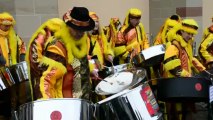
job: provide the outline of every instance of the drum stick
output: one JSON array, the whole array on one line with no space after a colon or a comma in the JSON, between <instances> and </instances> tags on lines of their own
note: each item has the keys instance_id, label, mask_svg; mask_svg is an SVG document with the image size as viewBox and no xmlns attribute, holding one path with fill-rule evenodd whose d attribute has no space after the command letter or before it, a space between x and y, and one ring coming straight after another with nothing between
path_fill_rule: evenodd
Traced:
<instances>
[{"instance_id":1,"label":"drum stick","mask_svg":"<svg viewBox=\"0 0 213 120\"><path fill-rule=\"evenodd\" d=\"M112 74L116 73L115 72L114 66L113 62L111 62L112 66L111 69L112 67Z\"/></svg>"},{"instance_id":2,"label":"drum stick","mask_svg":"<svg viewBox=\"0 0 213 120\"><path fill-rule=\"evenodd\" d=\"M113 83L110 82L103 79L99 77L96 77L97 79L108 83L112 85Z\"/></svg>"}]
</instances>

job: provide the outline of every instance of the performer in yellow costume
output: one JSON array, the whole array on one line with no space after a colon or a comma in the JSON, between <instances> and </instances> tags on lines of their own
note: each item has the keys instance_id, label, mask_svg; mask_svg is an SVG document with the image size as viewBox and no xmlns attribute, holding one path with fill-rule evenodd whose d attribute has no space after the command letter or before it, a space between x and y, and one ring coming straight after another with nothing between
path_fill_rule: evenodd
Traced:
<instances>
[{"instance_id":1,"label":"performer in yellow costume","mask_svg":"<svg viewBox=\"0 0 213 120\"><path fill-rule=\"evenodd\" d=\"M205 29L203 33L203 37L202 40L206 38L210 33L211 35L211 31L213 31L213 24L211 25L207 28ZM211 19L213 23L213 16Z\"/></svg>"},{"instance_id":2,"label":"performer in yellow costume","mask_svg":"<svg viewBox=\"0 0 213 120\"><path fill-rule=\"evenodd\" d=\"M95 26L93 30L89 32L88 33L88 40L89 46L88 53L88 57L90 61L90 69L92 80L93 91L94 89L95 91L95 86L96 86L100 79L105 79L100 77L104 77L98 74L98 71L100 71L105 68L106 62L107 61L109 61L111 64L113 61L113 56L114 56L113 52L110 47L106 37L100 24L99 18L95 12L90 12L90 16L95 22ZM104 96L99 96L95 94L94 94L93 98L93 102L98 102L96 101L101 100L106 97ZM94 59L98 60L98 66L100 67L96 68L97 64L92 63L91 60Z\"/></svg>"},{"instance_id":3,"label":"performer in yellow costume","mask_svg":"<svg viewBox=\"0 0 213 120\"><path fill-rule=\"evenodd\" d=\"M166 38L168 31L180 22L181 22L181 20L180 16L176 15L174 15L170 16L169 18L167 18L165 22L161 28L155 39L154 44L155 45L162 44L166 44L166 42L168 42Z\"/></svg>"},{"instance_id":4,"label":"performer in yellow costume","mask_svg":"<svg viewBox=\"0 0 213 120\"><path fill-rule=\"evenodd\" d=\"M197 71L201 71L205 70L205 68L197 59L193 57L192 50L192 44L194 37L195 34L197 34L198 25L195 20L191 19L184 19L181 24L175 26L174 28L169 31L168 36L168 40L171 41L166 44L166 50L164 58L164 74L163 76L168 78L173 77L191 77L193 72L192 69L193 68ZM187 108L182 108L182 104L180 103L172 104L168 103L167 111L168 113L168 119L171 120L176 120L174 119L181 120L186 116L182 116L182 109L186 109ZM170 109L171 106L175 106L175 111L174 109ZM190 106L186 105L183 107L191 107L191 109L193 105ZM171 113L176 113L172 115Z\"/></svg>"},{"instance_id":5,"label":"performer in yellow costume","mask_svg":"<svg viewBox=\"0 0 213 120\"><path fill-rule=\"evenodd\" d=\"M212 25L206 29L203 34L203 38L201 42L198 50L199 56L200 57L202 62L205 66L206 67L209 69L212 69L213 67L213 25ZM213 21L213 16L212 19Z\"/></svg>"},{"instance_id":6,"label":"performer in yellow costume","mask_svg":"<svg viewBox=\"0 0 213 120\"><path fill-rule=\"evenodd\" d=\"M118 38L115 43L115 47L114 50L115 56L119 56L120 60L120 64L128 62L128 56L134 57L136 55L141 51L149 47L149 42L146 35L143 24L140 21L142 13L139 9L135 8L131 8L128 12L120 31L118 33Z\"/></svg>"},{"instance_id":7,"label":"performer in yellow costume","mask_svg":"<svg viewBox=\"0 0 213 120\"><path fill-rule=\"evenodd\" d=\"M102 67L101 67L102 69L104 64L105 66L105 61L113 62L111 61L113 61L113 57L114 55L112 50L107 41L107 39L103 31L103 30L100 25L99 18L95 12L90 12L90 17L94 20L96 24L95 23L95 28L90 32L88 34L89 40L89 44L90 42L89 47L88 54L90 57L97 56L97 58L99 61ZM91 68L93 68L92 66Z\"/></svg>"},{"instance_id":8,"label":"performer in yellow costume","mask_svg":"<svg viewBox=\"0 0 213 120\"><path fill-rule=\"evenodd\" d=\"M87 8L83 7L73 7L73 9L68 11L64 14L63 19L66 24L60 31L56 32L54 36L50 38L49 42L47 44L40 64L39 64L42 70L42 73L40 77L39 86L38 92L37 99L60 98L75 98L90 99L91 85L89 79L89 66L87 56L87 52L88 48L86 31L89 31L93 29L95 25L94 21L89 16L89 12Z\"/></svg>"},{"instance_id":9,"label":"performer in yellow costume","mask_svg":"<svg viewBox=\"0 0 213 120\"><path fill-rule=\"evenodd\" d=\"M15 21L12 15L6 12L2 12L4 13L0 13L0 66L5 66L9 67L10 66L18 63L25 60L24 59L26 50L25 44L21 38L17 35L14 29ZM23 97L20 96L23 94L25 94L25 91L22 91L23 90L17 86L17 90L16 88L7 89L3 91L1 91L0 96L0 119L2 120L6 119L6 120L10 118L12 112L11 111L11 106L13 107L13 109L24 102L27 102L23 99L27 99L29 97L23 95ZM20 91L21 91L23 92L21 94ZM13 105L11 105L11 102L12 102Z\"/></svg>"},{"instance_id":10,"label":"performer in yellow costume","mask_svg":"<svg viewBox=\"0 0 213 120\"><path fill-rule=\"evenodd\" d=\"M38 95L38 91L37 93L35 93L36 89L39 89L39 79L42 73L41 73L42 71L40 67L39 69L39 65L41 61L44 54L45 46L48 41L48 39L52 37L57 32L63 28L66 25L63 20L62 20L58 18L52 18L43 23L36 31L31 38L29 43L28 48L26 55L26 58L25 58L28 64L28 66L30 73L31 82L33 89L34 93L33 94L36 99Z\"/></svg>"},{"instance_id":11,"label":"performer in yellow costume","mask_svg":"<svg viewBox=\"0 0 213 120\"><path fill-rule=\"evenodd\" d=\"M120 29L120 25L121 25L119 18L115 17L110 19L110 23L109 25L104 27L104 32L107 38L107 40L109 44L110 47L113 51L114 53L115 42L117 39L118 35L117 35ZM119 63L119 59L116 59L117 57L114 59L113 58L113 63L114 65L118 65ZM110 66L110 63L106 63L107 66Z\"/></svg>"}]
</instances>

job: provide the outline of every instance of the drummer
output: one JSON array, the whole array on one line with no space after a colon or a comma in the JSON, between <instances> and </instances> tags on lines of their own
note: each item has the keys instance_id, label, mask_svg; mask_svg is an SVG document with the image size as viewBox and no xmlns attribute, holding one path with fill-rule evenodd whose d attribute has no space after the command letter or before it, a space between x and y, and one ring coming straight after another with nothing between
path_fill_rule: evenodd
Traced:
<instances>
[{"instance_id":1,"label":"drummer","mask_svg":"<svg viewBox=\"0 0 213 120\"><path fill-rule=\"evenodd\" d=\"M128 12L123 24L119 32L118 33L118 38L115 42L115 49L114 47L115 56L118 56L119 58L119 64L121 64L129 62L131 55L131 58L138 54L143 50L149 47L149 43L143 24L140 22L142 13L141 10L140 10L136 8L130 8Z\"/></svg>"},{"instance_id":2,"label":"drummer","mask_svg":"<svg viewBox=\"0 0 213 120\"><path fill-rule=\"evenodd\" d=\"M203 37L202 42L201 42L198 50L199 56L200 57L202 62L205 66L206 67L209 69L212 69L213 67L213 41L212 43L213 37L213 25L212 25L206 29L203 34ZM213 16L212 18L212 23L213 21Z\"/></svg>"},{"instance_id":3,"label":"drummer","mask_svg":"<svg viewBox=\"0 0 213 120\"><path fill-rule=\"evenodd\" d=\"M25 44L22 39L18 36L14 29L15 21L12 15L6 12L2 12L4 13L0 13L0 54L0 66L10 66L18 63L25 60L24 59L26 50ZM10 95L10 91L13 96L15 91L11 91L8 88L7 90L0 92L0 118L4 119L8 119L9 118L11 113L10 108L10 100L11 100ZM13 102L16 104L16 102L15 101L11 101ZM12 106L15 107L17 106Z\"/></svg>"},{"instance_id":4,"label":"drummer","mask_svg":"<svg viewBox=\"0 0 213 120\"><path fill-rule=\"evenodd\" d=\"M167 44L165 43L169 41L166 40L166 36L169 30L174 27L174 26L180 22L181 22L181 20L180 16L175 14L176 15L173 15L166 19L165 23L163 24L161 28L154 41L154 45L163 44Z\"/></svg>"},{"instance_id":5,"label":"drummer","mask_svg":"<svg viewBox=\"0 0 213 120\"><path fill-rule=\"evenodd\" d=\"M86 31L89 31L93 29L95 25L95 23L91 17L89 16L89 12L87 8L83 7L73 7L73 9L69 10L63 15L63 19L66 25L66 26L56 33L50 39L45 48L44 54L41 61L40 66L42 70L42 73L40 77L39 82L38 88L36 92L38 93L36 99L62 98L73 98L90 99L91 85L89 79L89 68L87 56L87 36Z\"/></svg>"},{"instance_id":6,"label":"drummer","mask_svg":"<svg viewBox=\"0 0 213 120\"><path fill-rule=\"evenodd\" d=\"M38 91L34 89L38 88L39 82L38 82L42 71L39 67L39 64L42 59L42 57L44 53L45 46L47 42L47 41L50 37L54 36L55 33L61 29L66 25L63 20L62 20L58 18L52 18L43 23L36 31L31 38L29 43L27 52L26 53L26 58L25 58L27 62L29 67L28 66L30 73L31 83L34 90L32 91ZM38 95L35 93L34 92L34 97L37 98Z\"/></svg>"},{"instance_id":7,"label":"drummer","mask_svg":"<svg viewBox=\"0 0 213 120\"><path fill-rule=\"evenodd\" d=\"M114 55L112 50L107 41L107 39L100 24L99 18L95 12L89 12L90 16L95 22L95 26L93 30L89 32L88 33L88 43L91 43L89 44L88 53L88 58L89 60L93 59L93 58L98 60L99 64L99 68L96 68L97 65L94 64L90 62L90 69L92 78L92 82L93 90L94 90L97 83L100 79L99 80L97 79L102 77L98 74L98 70L102 70L106 64L106 61L110 62L112 65ZM97 96L95 95L93 99L93 102L101 100L106 97L102 96Z\"/></svg>"},{"instance_id":8,"label":"drummer","mask_svg":"<svg viewBox=\"0 0 213 120\"><path fill-rule=\"evenodd\" d=\"M104 28L104 32L107 38L107 40L111 49L113 50L115 46L115 40L116 42L118 31L119 33L121 23L119 18L118 17L114 17L110 19L110 21L109 25L104 27L103 30ZM114 66L115 65L119 65L119 63L118 59L113 59ZM106 63L108 67L109 65L110 67L110 63Z\"/></svg>"},{"instance_id":9,"label":"drummer","mask_svg":"<svg viewBox=\"0 0 213 120\"><path fill-rule=\"evenodd\" d=\"M197 22L193 19L184 19L181 23L177 25L169 31L168 36L168 40L171 41L166 44L166 48L163 65L164 70L163 72L163 76L166 77L191 77L193 72L192 67L196 69L194 70L200 71L200 72L205 70L205 68L197 59L193 57L192 50L192 43L194 39L194 35L196 35L197 34L198 26ZM190 105L186 105L185 103L178 103L174 104L168 103L167 105L168 118L169 120L173 120L178 119L176 120L181 120L185 118L185 116L182 116L183 111L182 110L187 108L187 107L193 111L193 109L194 105L189 103ZM174 114L172 116L172 113L176 113ZM175 108L176 109L171 109L171 108ZM181 107L183 106L184 108Z\"/></svg>"},{"instance_id":10,"label":"drummer","mask_svg":"<svg viewBox=\"0 0 213 120\"><path fill-rule=\"evenodd\" d=\"M149 41L146 35L146 33L143 24L140 22L142 14L142 11L137 8L131 8L127 13L126 17L122 26L121 27L120 31L118 33L118 37L115 42L114 53L116 58L119 58L119 64L122 64L131 62L133 61L131 61L134 56L139 55L139 53L143 50L147 48L149 48ZM147 72L147 77L150 78L151 78L151 71L150 67L148 67L146 68Z\"/></svg>"},{"instance_id":11,"label":"drummer","mask_svg":"<svg viewBox=\"0 0 213 120\"><path fill-rule=\"evenodd\" d=\"M169 31L170 30L176 25L181 22L181 19L179 15L173 14L175 15L172 15L168 18L167 18L165 22L162 26L154 41L154 45L165 44L168 42L167 38L167 34ZM161 65L163 63L158 64L153 66L153 71L154 75L152 75L153 77L158 78L162 77L162 65ZM156 84L153 80L152 84L154 85Z\"/></svg>"}]
</instances>

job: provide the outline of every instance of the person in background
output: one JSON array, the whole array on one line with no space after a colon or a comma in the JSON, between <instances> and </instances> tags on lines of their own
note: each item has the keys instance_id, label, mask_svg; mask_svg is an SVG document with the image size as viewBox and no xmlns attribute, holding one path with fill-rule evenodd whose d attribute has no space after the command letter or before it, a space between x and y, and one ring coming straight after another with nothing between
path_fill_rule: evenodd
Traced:
<instances>
[{"instance_id":1,"label":"person in background","mask_svg":"<svg viewBox=\"0 0 213 120\"><path fill-rule=\"evenodd\" d=\"M83 7L73 7L72 9L67 11L63 16L63 19L66 25L66 26L54 34L54 36L50 38L49 42L46 45L42 59L39 65L42 70L42 73L38 82L39 89L36 89L37 95L36 99L60 98L78 98L85 99L89 100L90 98L91 86L89 78L89 66L87 56L88 45L87 41L88 37L87 36L86 31L89 31L93 29L95 25L95 23L91 17L89 16L89 12L87 8Z\"/></svg>"},{"instance_id":2,"label":"person in background","mask_svg":"<svg viewBox=\"0 0 213 120\"><path fill-rule=\"evenodd\" d=\"M181 22L181 20L180 16L175 14L176 15L172 15L168 18L167 18L165 22L160 29L160 30L156 37L154 42L154 46L157 45L163 45L161 44L165 45L168 41L167 38L167 34L169 31L170 30L176 25ZM151 70L152 72L153 70L152 75L152 79L157 78L163 77L162 76L162 62L158 64L153 66ZM157 81L154 81L153 79L152 83L155 87L157 85Z\"/></svg>"},{"instance_id":3,"label":"person in background","mask_svg":"<svg viewBox=\"0 0 213 120\"><path fill-rule=\"evenodd\" d=\"M9 67L12 65L14 65L22 61L24 61L26 49L25 44L23 41L16 33L14 26L16 22L12 15L6 12L2 12L4 13L0 13L0 66L4 67L5 66ZM7 89L0 92L0 118L4 120L5 119L10 119L11 115L11 110L14 109L16 108L19 103L17 102L20 102L19 99L24 101L23 98L22 98L18 96L22 94L20 93L18 93L20 89L16 89L10 88L12 89Z\"/></svg>"},{"instance_id":4,"label":"person in background","mask_svg":"<svg viewBox=\"0 0 213 120\"><path fill-rule=\"evenodd\" d=\"M205 30L203 34L203 37L199 47L198 52L200 58L202 62L205 66L206 68L211 69L213 68L213 25L212 25L206 29ZM213 22L213 18L212 16L212 20Z\"/></svg>"},{"instance_id":5,"label":"person in background","mask_svg":"<svg viewBox=\"0 0 213 120\"><path fill-rule=\"evenodd\" d=\"M196 71L200 72L205 70L205 68L197 59L193 57L192 50L192 43L194 39L194 35L196 35L197 34L198 26L197 22L193 19L184 19L181 23L175 26L169 31L168 36L168 41L166 45L166 49L164 57L163 68L164 69L163 73L163 77L167 78L178 77L191 77L193 73L193 67ZM182 116L186 114L183 114L183 110L190 109L190 112L196 111L194 109L194 104L192 103L169 103L168 101L167 106L168 120L180 120L185 119L186 116ZM192 115L191 118L192 120Z\"/></svg>"},{"instance_id":6,"label":"person in background","mask_svg":"<svg viewBox=\"0 0 213 120\"><path fill-rule=\"evenodd\" d=\"M202 40L204 40L210 33L211 35L211 31L213 31L213 24L211 25L203 31L203 36ZM213 21L213 16L211 19L212 23Z\"/></svg>"},{"instance_id":7,"label":"person in background","mask_svg":"<svg viewBox=\"0 0 213 120\"><path fill-rule=\"evenodd\" d=\"M107 40L109 44L110 47L113 51L114 53L115 42L117 39L117 35L120 29L121 22L120 22L119 18L115 17L110 19L110 23L109 25L104 27L104 32L107 38ZM114 58L113 60L113 64L116 65L120 64L119 63L119 59ZM107 66L111 66L111 63L106 63Z\"/></svg>"},{"instance_id":8,"label":"person in background","mask_svg":"<svg viewBox=\"0 0 213 120\"><path fill-rule=\"evenodd\" d=\"M181 22L181 20L180 16L176 15L174 15L170 16L169 18L167 18L165 22L162 26L160 30L155 39L154 44L154 45L165 44L167 43L165 42L168 42L166 38L168 31L172 28L177 24Z\"/></svg>"},{"instance_id":9,"label":"person in background","mask_svg":"<svg viewBox=\"0 0 213 120\"><path fill-rule=\"evenodd\" d=\"M89 60L94 59L98 60L99 64L99 68L96 68L97 65L93 64L90 61L90 69L92 77L93 89L95 89L95 87L97 84L97 79L101 77L98 73L98 69L99 70L105 69L104 68L106 64L106 61L110 62L112 65L114 55L112 50L107 41L106 35L105 37L102 27L101 29L101 27L100 23L99 18L95 12L88 12L90 13L90 17L95 21L95 26L93 30L89 32L88 33L88 41L89 45L88 52L88 58ZM97 96L97 100L100 100L104 98L103 96ZM94 102L96 101L97 102L95 99ZM102 77L101 79L103 79Z\"/></svg>"},{"instance_id":10,"label":"person in background","mask_svg":"<svg viewBox=\"0 0 213 120\"><path fill-rule=\"evenodd\" d=\"M149 42L147 38L145 30L143 24L140 22L142 13L139 9L135 8L131 8L128 12L123 24L119 32L118 33L118 38L115 42L115 46L114 50L115 56L119 56L119 64L127 63L129 60L131 55L131 58L138 54L143 50L149 47Z\"/></svg>"},{"instance_id":11,"label":"person in background","mask_svg":"<svg viewBox=\"0 0 213 120\"><path fill-rule=\"evenodd\" d=\"M62 29L66 25L63 20L62 20L58 18L52 18L43 23L35 32L32 36L29 42L28 48L26 54L25 60L27 61L30 75L30 81L34 92L38 90L35 89L39 89L39 79L41 75L41 69L39 66L40 63L44 54L45 46L49 39L50 38L57 32ZM35 94L37 93L33 93L34 97L39 96Z\"/></svg>"}]
</instances>

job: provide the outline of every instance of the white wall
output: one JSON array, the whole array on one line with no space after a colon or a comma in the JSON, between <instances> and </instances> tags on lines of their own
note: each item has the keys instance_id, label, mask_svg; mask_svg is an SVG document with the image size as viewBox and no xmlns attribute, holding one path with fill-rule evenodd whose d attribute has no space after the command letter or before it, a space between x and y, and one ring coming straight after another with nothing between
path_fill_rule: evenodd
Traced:
<instances>
[{"instance_id":1,"label":"white wall","mask_svg":"<svg viewBox=\"0 0 213 120\"><path fill-rule=\"evenodd\" d=\"M211 18L213 17L213 9L212 4L213 6L213 0L203 0L203 29L207 28L208 27L212 24Z\"/></svg>"},{"instance_id":2,"label":"white wall","mask_svg":"<svg viewBox=\"0 0 213 120\"><path fill-rule=\"evenodd\" d=\"M62 16L66 11L74 6L83 6L88 8L90 12L91 11L92 11L96 12L100 19L103 26L105 26L109 24L109 21L111 17L119 17L122 23L123 23L125 17L128 10L129 9L134 7L139 9L142 10L142 15L141 22L144 24L145 30L148 34L149 32L149 0L58 0L58 4L59 16L62 17Z\"/></svg>"}]
</instances>

